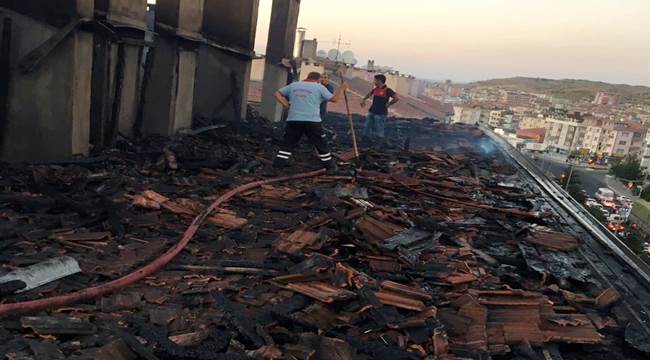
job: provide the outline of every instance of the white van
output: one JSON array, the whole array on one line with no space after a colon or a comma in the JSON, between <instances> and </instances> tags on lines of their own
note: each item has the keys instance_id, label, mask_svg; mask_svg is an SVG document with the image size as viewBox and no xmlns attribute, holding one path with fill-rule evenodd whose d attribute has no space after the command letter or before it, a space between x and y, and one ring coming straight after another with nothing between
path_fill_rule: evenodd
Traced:
<instances>
[{"instance_id":1,"label":"white van","mask_svg":"<svg viewBox=\"0 0 650 360\"><path fill-rule=\"evenodd\" d=\"M603 202L605 201L610 202L614 201L614 197L615 195L614 193L611 189L607 188L599 188L595 194L595 197L598 201Z\"/></svg>"}]
</instances>

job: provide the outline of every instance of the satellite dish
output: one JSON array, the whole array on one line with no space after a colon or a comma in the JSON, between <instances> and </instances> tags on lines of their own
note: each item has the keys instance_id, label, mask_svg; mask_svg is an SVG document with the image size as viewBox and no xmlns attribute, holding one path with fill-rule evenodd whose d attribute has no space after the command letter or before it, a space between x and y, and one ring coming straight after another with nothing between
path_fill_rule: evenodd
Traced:
<instances>
[{"instance_id":1,"label":"satellite dish","mask_svg":"<svg viewBox=\"0 0 650 360\"><path fill-rule=\"evenodd\" d=\"M354 53L353 52L348 50L348 51L343 52L342 57L342 61L347 64L351 64L355 57Z\"/></svg>"},{"instance_id":2,"label":"satellite dish","mask_svg":"<svg viewBox=\"0 0 650 360\"><path fill-rule=\"evenodd\" d=\"M330 49L327 54L327 58L332 61L336 61L340 60L340 53L339 51L335 49Z\"/></svg>"},{"instance_id":3,"label":"satellite dish","mask_svg":"<svg viewBox=\"0 0 650 360\"><path fill-rule=\"evenodd\" d=\"M317 55L317 57L324 58L328 57L327 56L327 52L324 50L318 50Z\"/></svg>"}]
</instances>

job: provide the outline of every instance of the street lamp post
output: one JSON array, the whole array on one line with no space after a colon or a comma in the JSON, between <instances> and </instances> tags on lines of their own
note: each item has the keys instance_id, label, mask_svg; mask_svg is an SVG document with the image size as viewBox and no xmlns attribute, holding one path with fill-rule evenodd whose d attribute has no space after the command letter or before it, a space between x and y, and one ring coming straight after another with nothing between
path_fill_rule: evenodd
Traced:
<instances>
[{"instance_id":1,"label":"street lamp post","mask_svg":"<svg viewBox=\"0 0 650 360\"><path fill-rule=\"evenodd\" d=\"M571 179L574 167L574 165L572 161L571 163L569 172L565 186L565 191L569 192L568 191L568 189Z\"/></svg>"}]
</instances>

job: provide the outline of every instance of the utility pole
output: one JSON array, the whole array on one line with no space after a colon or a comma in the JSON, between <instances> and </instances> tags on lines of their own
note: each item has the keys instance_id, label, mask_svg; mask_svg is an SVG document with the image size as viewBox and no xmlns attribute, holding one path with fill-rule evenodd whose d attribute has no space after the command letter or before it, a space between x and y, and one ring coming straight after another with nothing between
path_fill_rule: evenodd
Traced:
<instances>
[{"instance_id":1,"label":"utility pole","mask_svg":"<svg viewBox=\"0 0 650 360\"><path fill-rule=\"evenodd\" d=\"M342 38L341 34L339 34L338 41L336 41L337 45L337 57L336 61L338 62L339 61L338 57L342 56L340 51L341 45L345 45L348 46L352 44L349 42L342 42Z\"/></svg>"},{"instance_id":2,"label":"utility pole","mask_svg":"<svg viewBox=\"0 0 650 360\"><path fill-rule=\"evenodd\" d=\"M565 185L565 191L569 192L568 191L568 189L571 179L574 167L574 165L575 164L571 163L570 170L568 175L566 184Z\"/></svg>"}]
</instances>

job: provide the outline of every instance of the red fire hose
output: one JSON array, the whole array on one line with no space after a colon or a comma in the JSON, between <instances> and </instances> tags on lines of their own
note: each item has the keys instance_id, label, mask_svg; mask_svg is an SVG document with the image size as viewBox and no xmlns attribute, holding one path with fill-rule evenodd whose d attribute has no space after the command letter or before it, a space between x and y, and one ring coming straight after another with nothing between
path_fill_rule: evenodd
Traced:
<instances>
[{"instance_id":1,"label":"red fire hose","mask_svg":"<svg viewBox=\"0 0 650 360\"><path fill-rule=\"evenodd\" d=\"M193 237L199 228L212 211L237 194L263 185L297 179L312 177L322 174L326 170L322 169L317 171L270 179L257 181L239 186L220 196L206 209L194 219L183 235L180 241L157 259L143 267L118 279L96 286L83 289L69 294L29 301L5 304L0 304L0 317L19 313L39 311L58 307L77 302L96 298L116 291L151 275L174 259L185 247Z\"/></svg>"}]
</instances>

